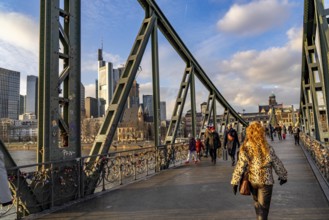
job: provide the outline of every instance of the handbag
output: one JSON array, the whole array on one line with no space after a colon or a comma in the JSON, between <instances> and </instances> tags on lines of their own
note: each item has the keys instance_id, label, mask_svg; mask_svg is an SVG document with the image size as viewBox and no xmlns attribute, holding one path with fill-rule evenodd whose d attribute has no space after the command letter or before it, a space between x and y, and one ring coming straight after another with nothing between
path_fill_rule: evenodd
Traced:
<instances>
[{"instance_id":1,"label":"handbag","mask_svg":"<svg viewBox=\"0 0 329 220\"><path fill-rule=\"evenodd\" d=\"M229 133L227 134L227 138L229 141L233 141L234 139L234 137Z\"/></svg>"},{"instance_id":2,"label":"handbag","mask_svg":"<svg viewBox=\"0 0 329 220\"><path fill-rule=\"evenodd\" d=\"M251 195L251 190L250 192L251 185L248 179L248 171L246 170L242 175L242 177L240 181L239 187L239 191L241 195Z\"/></svg>"}]
</instances>

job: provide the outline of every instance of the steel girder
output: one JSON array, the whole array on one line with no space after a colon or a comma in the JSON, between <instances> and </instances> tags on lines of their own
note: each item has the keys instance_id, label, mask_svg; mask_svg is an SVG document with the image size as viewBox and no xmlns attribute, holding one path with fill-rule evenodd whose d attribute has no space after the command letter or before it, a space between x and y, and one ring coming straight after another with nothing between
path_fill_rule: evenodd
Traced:
<instances>
[{"instance_id":1,"label":"steel girder","mask_svg":"<svg viewBox=\"0 0 329 220\"><path fill-rule=\"evenodd\" d=\"M158 46L158 38L157 21L155 21L155 22L151 38L152 38L152 79L153 87L152 85L153 91L153 112L154 118L153 116L154 124L154 141L155 146L159 146L161 144L160 129L161 124L160 121L160 84L159 67Z\"/></svg>"},{"instance_id":2,"label":"steel girder","mask_svg":"<svg viewBox=\"0 0 329 220\"><path fill-rule=\"evenodd\" d=\"M125 104L127 99L134 80L136 76L143 54L147 45L148 40L150 36L153 31L154 26L156 22L156 17L153 15L144 19L129 56L122 75L119 80L112 99L106 113L105 119L99 131L90 153L90 155L107 154L110 147L114 137L116 130L118 124L124 111ZM90 159L90 162L96 161L100 158L94 157Z\"/></svg>"},{"instance_id":3,"label":"steel girder","mask_svg":"<svg viewBox=\"0 0 329 220\"><path fill-rule=\"evenodd\" d=\"M172 117L168 128L166 137L165 141L167 144L171 144L175 143L176 135L178 130L179 130L181 119L182 114L184 107L185 102L188 91L188 89L191 83L191 80L193 72L193 68L189 66L187 66L184 72L181 84L180 83L180 88L176 99L175 106L173 110Z\"/></svg>"},{"instance_id":4,"label":"steel girder","mask_svg":"<svg viewBox=\"0 0 329 220\"><path fill-rule=\"evenodd\" d=\"M328 10L325 11L322 0L304 0L304 17L303 40L302 63L300 106L300 121L304 132L322 142L329 142L328 117L328 105L329 101L328 92L329 87L328 62L328 44L329 37L327 16L329 15Z\"/></svg>"},{"instance_id":5,"label":"steel girder","mask_svg":"<svg viewBox=\"0 0 329 220\"><path fill-rule=\"evenodd\" d=\"M194 130L196 125L195 120L195 108L194 73L207 89L213 92L214 97L228 110L233 117L246 126L248 124L234 110L222 96L180 39L163 14L159 8L153 0L139 0L145 11L145 18L136 39L131 52L129 56L123 73L120 79L106 114L104 122L100 129L92 148L90 155L94 155L107 153L111 145L118 124L124 109L125 101L131 88L133 81L135 77L146 46L150 35L153 34L152 41L153 84L155 96L153 101L155 114L158 118L159 104L159 91L157 43L157 36L156 29L159 28L177 52L183 59L186 63L186 67L174 110L165 141L167 143L174 143L179 126L182 113L188 89L191 83L191 93L192 115L194 122ZM158 119L155 118L155 132L157 133L158 125ZM98 157L93 157L90 162L97 161ZM214 117L216 117L215 108L212 107ZM159 143L158 134L156 134L156 142Z\"/></svg>"},{"instance_id":6,"label":"steel girder","mask_svg":"<svg viewBox=\"0 0 329 220\"><path fill-rule=\"evenodd\" d=\"M211 115L213 108L213 107L216 103L215 102L214 95L211 93L209 93L207 103L205 114L203 118L202 125L200 131L199 136L201 139L206 130L206 126L208 125Z\"/></svg>"},{"instance_id":7,"label":"steel girder","mask_svg":"<svg viewBox=\"0 0 329 220\"><path fill-rule=\"evenodd\" d=\"M81 83L80 68L80 35L81 5L80 0L72 1L64 0L64 9L60 8L60 0L40 0L40 35L39 80L38 119L38 127L39 131L38 140L38 149L37 158L39 163L43 162L81 157L80 126L80 105L81 101L80 96L80 87ZM70 151L69 155L63 154L63 150ZM59 66L62 61L63 67Z\"/></svg>"},{"instance_id":8,"label":"steel girder","mask_svg":"<svg viewBox=\"0 0 329 220\"><path fill-rule=\"evenodd\" d=\"M248 124L231 106L226 100L220 93L216 87L203 70L199 64L188 49L175 31L154 0L138 0L144 9L151 8L154 12L158 19L158 26L161 31L166 38L176 51L187 64L193 66L195 74L201 82L209 91L213 91L217 101L225 108L227 108L231 115L244 125L242 126L247 126Z\"/></svg>"}]
</instances>

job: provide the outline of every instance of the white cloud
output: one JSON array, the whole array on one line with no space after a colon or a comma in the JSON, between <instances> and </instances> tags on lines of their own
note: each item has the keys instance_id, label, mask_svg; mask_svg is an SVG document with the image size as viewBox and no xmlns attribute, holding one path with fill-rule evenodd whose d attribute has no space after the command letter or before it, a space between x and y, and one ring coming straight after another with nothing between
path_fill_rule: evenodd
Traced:
<instances>
[{"instance_id":1,"label":"white cloud","mask_svg":"<svg viewBox=\"0 0 329 220\"><path fill-rule=\"evenodd\" d=\"M225 60L218 62L218 69L221 70L219 74L212 76L219 88L219 90L229 102L232 105L251 109L255 110L258 104L265 104L271 92L274 92L277 96L277 101L286 104L299 103L300 83L302 39L302 29L293 28L287 31L288 42L282 47L276 47L270 48L260 51L253 50L236 52L229 60Z\"/></svg>"},{"instance_id":2,"label":"white cloud","mask_svg":"<svg viewBox=\"0 0 329 220\"><path fill-rule=\"evenodd\" d=\"M273 27L282 24L289 15L289 4L284 0L255 0L251 2L246 4L234 4L224 16L224 17L217 22L217 26L219 30L223 31L237 34L242 35L252 35L261 33Z\"/></svg>"},{"instance_id":3,"label":"white cloud","mask_svg":"<svg viewBox=\"0 0 329 220\"><path fill-rule=\"evenodd\" d=\"M21 88L20 94L26 94L26 75L38 75L38 65L39 35L39 26L38 22L31 18L23 14L12 12L4 12L5 8L0 7L0 26L3 31L0 31L0 55L1 53L0 66L3 68L12 70L20 72L20 79Z\"/></svg>"},{"instance_id":4,"label":"white cloud","mask_svg":"<svg viewBox=\"0 0 329 220\"><path fill-rule=\"evenodd\" d=\"M0 27L4 30L0 32L0 40L7 43L12 45L15 47L21 48L30 52L36 56L38 55L39 43L39 25L36 21L29 17L25 15L14 12L8 12L0 11Z\"/></svg>"},{"instance_id":5,"label":"white cloud","mask_svg":"<svg viewBox=\"0 0 329 220\"><path fill-rule=\"evenodd\" d=\"M88 84L83 86L85 86L85 97L95 97L93 98L97 97L95 95L95 84Z\"/></svg>"}]
</instances>

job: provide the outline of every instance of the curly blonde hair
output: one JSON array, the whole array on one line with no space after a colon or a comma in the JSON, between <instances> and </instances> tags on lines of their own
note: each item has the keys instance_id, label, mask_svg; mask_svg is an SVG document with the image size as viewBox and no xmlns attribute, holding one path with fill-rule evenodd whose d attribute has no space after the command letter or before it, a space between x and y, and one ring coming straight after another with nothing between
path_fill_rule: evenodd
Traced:
<instances>
[{"instance_id":1,"label":"curly blonde hair","mask_svg":"<svg viewBox=\"0 0 329 220\"><path fill-rule=\"evenodd\" d=\"M246 132L246 138L240 150L245 151L250 158L259 158L264 165L267 162L266 159L269 154L269 149L265 136L265 131L262 125L258 122L253 122L247 127Z\"/></svg>"}]
</instances>

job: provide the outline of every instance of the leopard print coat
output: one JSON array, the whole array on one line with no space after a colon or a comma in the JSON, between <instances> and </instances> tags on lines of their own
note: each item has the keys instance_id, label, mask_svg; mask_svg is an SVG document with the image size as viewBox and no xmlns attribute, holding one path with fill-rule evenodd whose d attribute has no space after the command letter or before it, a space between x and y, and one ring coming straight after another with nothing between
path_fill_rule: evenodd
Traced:
<instances>
[{"instance_id":1,"label":"leopard print coat","mask_svg":"<svg viewBox=\"0 0 329 220\"><path fill-rule=\"evenodd\" d=\"M245 151L239 153L239 159L232 176L231 185L238 185L243 173L247 167L249 167L249 181L254 184L269 185L273 185L274 183L272 168L273 168L275 172L279 177L279 178L283 180L287 180L287 171L284 167L282 162L277 156L273 148L269 144L270 152L266 159L267 162L266 165L262 165L261 161L257 158L253 158L250 162L249 157ZM249 161L249 165L248 164Z\"/></svg>"}]
</instances>

